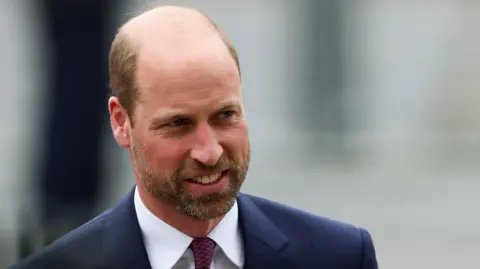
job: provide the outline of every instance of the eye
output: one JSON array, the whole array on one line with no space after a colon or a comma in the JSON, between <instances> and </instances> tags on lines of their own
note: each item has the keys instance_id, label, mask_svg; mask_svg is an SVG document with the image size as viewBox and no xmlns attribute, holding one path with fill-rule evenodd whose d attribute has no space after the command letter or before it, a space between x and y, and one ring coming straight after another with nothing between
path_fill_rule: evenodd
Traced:
<instances>
[{"instance_id":1,"label":"eye","mask_svg":"<svg viewBox=\"0 0 480 269\"><path fill-rule=\"evenodd\" d=\"M168 123L169 128L170 127L179 127L187 124L189 122L185 119L180 118L175 120Z\"/></svg>"},{"instance_id":2,"label":"eye","mask_svg":"<svg viewBox=\"0 0 480 269\"><path fill-rule=\"evenodd\" d=\"M235 111L231 110L227 110L223 111L218 114L220 118L225 118L227 119L232 117L235 113Z\"/></svg>"}]
</instances>

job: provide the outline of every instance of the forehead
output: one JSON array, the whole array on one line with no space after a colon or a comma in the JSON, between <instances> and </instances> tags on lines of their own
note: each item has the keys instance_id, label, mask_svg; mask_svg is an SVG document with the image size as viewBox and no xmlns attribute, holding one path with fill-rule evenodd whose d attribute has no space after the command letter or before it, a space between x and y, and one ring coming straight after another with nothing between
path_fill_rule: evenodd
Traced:
<instances>
[{"instance_id":1,"label":"forehead","mask_svg":"<svg viewBox=\"0 0 480 269\"><path fill-rule=\"evenodd\" d=\"M240 79L236 65L226 46L218 36L212 36L207 38L192 40L186 40L183 42L169 42L170 44L155 45L158 44L156 39L143 46L139 53L137 68L137 81L141 90L146 89L145 93L157 94L162 94L166 98L176 95L181 95L196 89L219 88L240 88Z\"/></svg>"},{"instance_id":2,"label":"forehead","mask_svg":"<svg viewBox=\"0 0 480 269\"><path fill-rule=\"evenodd\" d=\"M155 42L150 42L140 50L137 66L137 78L140 103L152 109L185 108L208 105L224 101L234 101L241 102L241 86L239 73L236 64L224 43L218 38L200 39L195 42L181 42L174 46L155 46Z\"/></svg>"}]
</instances>

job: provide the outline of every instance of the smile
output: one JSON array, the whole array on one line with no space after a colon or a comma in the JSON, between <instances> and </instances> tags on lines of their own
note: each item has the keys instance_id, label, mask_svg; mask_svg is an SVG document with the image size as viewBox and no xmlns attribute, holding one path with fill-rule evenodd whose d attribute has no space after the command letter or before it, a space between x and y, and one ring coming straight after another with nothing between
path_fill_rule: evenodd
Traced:
<instances>
[{"instance_id":1,"label":"smile","mask_svg":"<svg viewBox=\"0 0 480 269\"><path fill-rule=\"evenodd\" d=\"M195 183L207 185L209 184L213 184L220 180L221 178L227 171L217 173L203 176L188 179L188 181L194 182Z\"/></svg>"}]
</instances>

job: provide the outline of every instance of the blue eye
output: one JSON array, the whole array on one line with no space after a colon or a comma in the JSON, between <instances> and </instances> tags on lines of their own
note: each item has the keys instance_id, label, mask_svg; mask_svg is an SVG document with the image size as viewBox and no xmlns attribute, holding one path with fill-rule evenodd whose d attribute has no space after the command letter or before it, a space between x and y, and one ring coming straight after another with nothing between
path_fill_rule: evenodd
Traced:
<instances>
[{"instance_id":1,"label":"blue eye","mask_svg":"<svg viewBox=\"0 0 480 269\"><path fill-rule=\"evenodd\" d=\"M222 118L229 118L233 116L234 112L235 111L229 110L225 110L227 111L223 111L219 113L219 116Z\"/></svg>"},{"instance_id":2,"label":"blue eye","mask_svg":"<svg viewBox=\"0 0 480 269\"><path fill-rule=\"evenodd\" d=\"M178 127L186 124L186 120L184 119L178 119L176 120L175 120L169 123L168 125L171 127Z\"/></svg>"}]
</instances>

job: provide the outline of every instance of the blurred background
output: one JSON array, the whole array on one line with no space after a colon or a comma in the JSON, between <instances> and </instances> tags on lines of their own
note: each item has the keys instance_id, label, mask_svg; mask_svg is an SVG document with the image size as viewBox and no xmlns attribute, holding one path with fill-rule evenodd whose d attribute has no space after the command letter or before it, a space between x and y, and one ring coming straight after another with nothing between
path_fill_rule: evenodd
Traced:
<instances>
[{"instance_id":1,"label":"blurred background","mask_svg":"<svg viewBox=\"0 0 480 269\"><path fill-rule=\"evenodd\" d=\"M380 1L372 0L242 0L234 1L206 0L156 1L156 3L183 4L199 8L213 18L230 37L239 53L242 69L245 104L252 145L252 165L243 191L262 196L322 215L365 227L370 231L375 242L380 268L479 268L480 245L480 2L455 0ZM153 6L152 1L118 0L0 0L0 93L0 269L37 250L43 245L116 203L133 185L133 176L127 154L114 143L109 129L106 102L108 94L107 62L109 45L117 28L140 10Z\"/></svg>"}]
</instances>

